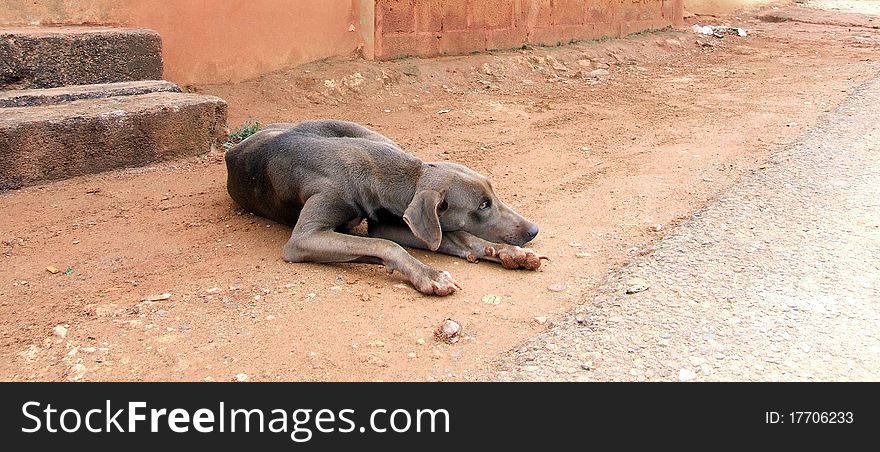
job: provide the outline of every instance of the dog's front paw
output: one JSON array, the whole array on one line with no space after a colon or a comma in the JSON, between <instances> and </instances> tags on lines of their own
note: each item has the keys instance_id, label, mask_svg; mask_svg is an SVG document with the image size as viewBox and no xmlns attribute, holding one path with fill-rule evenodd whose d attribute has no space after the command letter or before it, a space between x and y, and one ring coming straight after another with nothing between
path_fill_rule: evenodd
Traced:
<instances>
[{"instance_id":1,"label":"dog's front paw","mask_svg":"<svg viewBox=\"0 0 880 452\"><path fill-rule=\"evenodd\" d=\"M538 253L531 249L509 245L493 246L486 247L485 252L486 257L498 259L505 269L517 269L521 268L525 269L534 270L538 269L541 265L541 260L550 260L547 256Z\"/></svg>"},{"instance_id":2,"label":"dog's front paw","mask_svg":"<svg viewBox=\"0 0 880 452\"><path fill-rule=\"evenodd\" d=\"M425 294L443 296L449 295L462 288L452 277L448 272L430 269L427 274L413 281L413 284L416 289Z\"/></svg>"}]
</instances>

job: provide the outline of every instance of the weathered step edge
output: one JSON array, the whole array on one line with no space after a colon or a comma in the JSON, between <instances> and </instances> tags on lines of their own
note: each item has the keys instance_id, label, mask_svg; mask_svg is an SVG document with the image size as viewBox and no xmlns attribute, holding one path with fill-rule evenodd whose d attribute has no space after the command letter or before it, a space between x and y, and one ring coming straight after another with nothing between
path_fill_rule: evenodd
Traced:
<instances>
[{"instance_id":1,"label":"weathered step edge","mask_svg":"<svg viewBox=\"0 0 880 452\"><path fill-rule=\"evenodd\" d=\"M114 28L100 27L68 27L42 27L0 28L0 90L19 89L48 88L63 86L143 80L157 80L162 78L163 66L161 37L157 32L147 29Z\"/></svg>"},{"instance_id":2,"label":"weathered step edge","mask_svg":"<svg viewBox=\"0 0 880 452\"><path fill-rule=\"evenodd\" d=\"M133 81L102 84L78 85L53 88L0 91L0 108L54 105L79 100L104 98L118 96L129 96L146 94L154 92L183 92L177 84L162 80L146 80L144 81Z\"/></svg>"},{"instance_id":3,"label":"weathered step edge","mask_svg":"<svg viewBox=\"0 0 880 452\"><path fill-rule=\"evenodd\" d=\"M141 95L84 100L47 106L2 108L0 115L0 190L15 189L41 182L95 173L118 168L141 166L177 157L201 155L213 151L219 151L229 135L226 124L227 105L222 99L212 96L183 93L159 92Z\"/></svg>"}]
</instances>

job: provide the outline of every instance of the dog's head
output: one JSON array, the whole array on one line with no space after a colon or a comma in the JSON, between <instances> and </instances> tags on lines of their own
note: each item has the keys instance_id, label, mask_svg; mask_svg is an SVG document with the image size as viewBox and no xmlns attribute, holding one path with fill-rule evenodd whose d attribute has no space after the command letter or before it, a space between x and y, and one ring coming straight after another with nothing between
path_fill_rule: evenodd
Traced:
<instances>
[{"instance_id":1,"label":"dog's head","mask_svg":"<svg viewBox=\"0 0 880 452\"><path fill-rule=\"evenodd\" d=\"M488 179L464 166L452 163L441 162L426 164L417 185L414 196L404 213L403 218L415 236L427 244L431 250L436 250L440 245L443 232L464 231L488 241L496 243L504 243L521 246L534 239L538 232L538 226L520 215L501 201L494 192Z\"/></svg>"}]
</instances>

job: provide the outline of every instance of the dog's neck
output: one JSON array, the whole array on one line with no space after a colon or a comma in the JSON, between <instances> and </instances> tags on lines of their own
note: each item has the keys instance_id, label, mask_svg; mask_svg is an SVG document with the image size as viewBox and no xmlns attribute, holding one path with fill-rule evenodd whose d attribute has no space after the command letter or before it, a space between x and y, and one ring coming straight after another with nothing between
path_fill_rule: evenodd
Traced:
<instances>
[{"instance_id":1,"label":"dog's neck","mask_svg":"<svg viewBox=\"0 0 880 452\"><path fill-rule=\"evenodd\" d=\"M386 162L387 166L380 163L378 169L381 174L377 174L377 180L382 180L374 187L378 203L377 207L381 207L397 217L401 217L411 202L425 173L430 168L416 157L402 161Z\"/></svg>"}]
</instances>

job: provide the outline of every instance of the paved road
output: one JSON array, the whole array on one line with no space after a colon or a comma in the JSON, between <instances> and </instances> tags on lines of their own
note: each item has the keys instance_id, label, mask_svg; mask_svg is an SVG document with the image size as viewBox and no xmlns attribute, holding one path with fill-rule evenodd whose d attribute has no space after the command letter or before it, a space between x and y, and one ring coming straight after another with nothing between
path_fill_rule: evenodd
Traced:
<instances>
[{"instance_id":1,"label":"paved road","mask_svg":"<svg viewBox=\"0 0 880 452\"><path fill-rule=\"evenodd\" d=\"M861 86L835 111L796 144L772 157L766 168L749 175L657 244L652 253L639 258L607 279L597 296L587 299L559 323L502 360L498 380L652 381L657 380L809 381L880 380L880 76ZM631 278L643 278L651 288L642 292L625 294Z\"/></svg>"}]
</instances>

